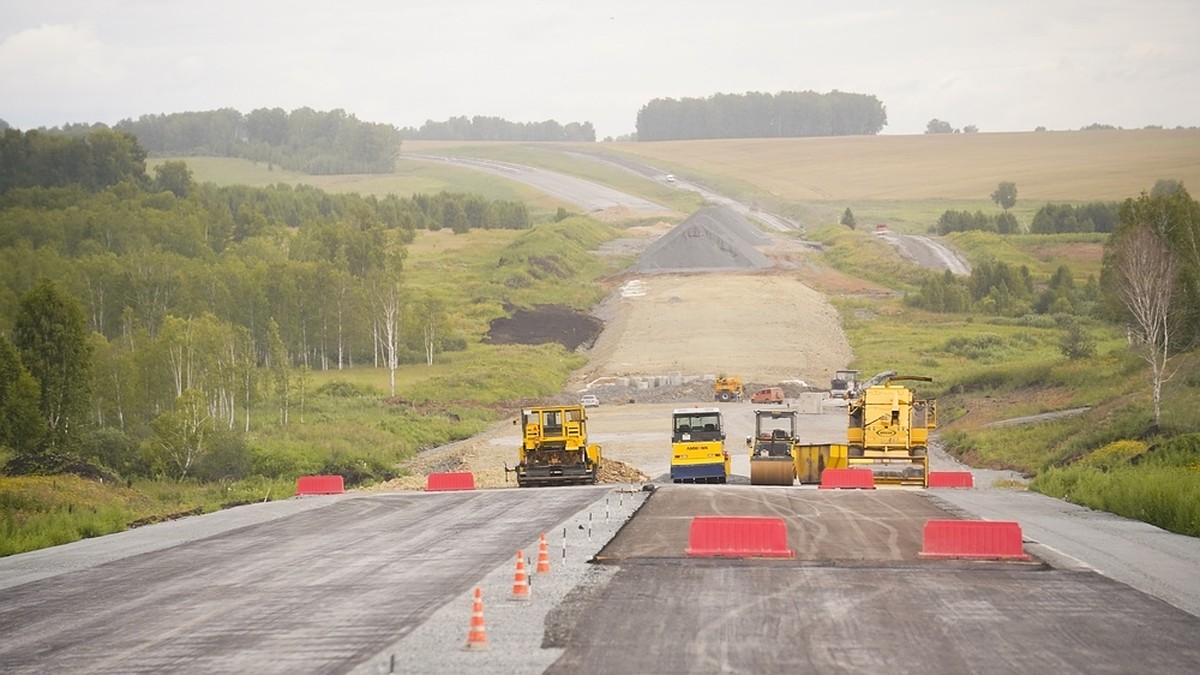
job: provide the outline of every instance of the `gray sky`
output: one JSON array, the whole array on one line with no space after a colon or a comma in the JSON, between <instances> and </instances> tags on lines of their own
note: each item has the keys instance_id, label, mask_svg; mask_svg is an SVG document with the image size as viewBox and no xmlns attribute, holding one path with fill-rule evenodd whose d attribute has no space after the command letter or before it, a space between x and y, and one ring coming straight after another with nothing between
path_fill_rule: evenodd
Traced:
<instances>
[{"instance_id":1,"label":"gray sky","mask_svg":"<svg viewBox=\"0 0 1200 675\"><path fill-rule=\"evenodd\" d=\"M790 90L841 91L876 95L888 109L887 135L921 133L931 117L992 132L1077 128L1096 122L1134 128L1151 124L1200 126L1200 3L1196 0L890 0L740 0L614 0L583 2L456 0L288 0L8 0L0 8L0 118L22 129L76 122L113 122L144 114L234 108L244 113L260 107L343 109L362 120L409 126L460 115L488 115L515 121L593 122L599 138L634 132L638 110L651 99Z\"/></svg>"}]
</instances>

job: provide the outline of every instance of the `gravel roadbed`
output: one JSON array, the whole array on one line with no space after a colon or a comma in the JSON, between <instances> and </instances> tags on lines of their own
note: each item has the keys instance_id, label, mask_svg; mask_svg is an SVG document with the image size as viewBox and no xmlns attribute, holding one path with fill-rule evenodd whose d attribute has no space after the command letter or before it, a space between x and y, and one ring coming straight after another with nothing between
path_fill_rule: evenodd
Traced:
<instances>
[{"instance_id":1,"label":"gravel roadbed","mask_svg":"<svg viewBox=\"0 0 1200 675\"><path fill-rule=\"evenodd\" d=\"M579 600L571 591L602 588L618 567L590 564L591 559L608 543L642 505L649 494L638 485L620 485L547 533L551 573L535 574L539 543L536 535L523 549L530 590L528 601L510 601L516 568L516 551L512 559L480 579L488 649L484 651L465 651L473 607L474 587L466 591L431 615L423 624L350 672L358 675L418 672L433 675L460 675L465 672L500 674L542 673L557 660L564 650L543 644L560 642L554 636L570 630L573 603Z\"/></svg>"}]
</instances>

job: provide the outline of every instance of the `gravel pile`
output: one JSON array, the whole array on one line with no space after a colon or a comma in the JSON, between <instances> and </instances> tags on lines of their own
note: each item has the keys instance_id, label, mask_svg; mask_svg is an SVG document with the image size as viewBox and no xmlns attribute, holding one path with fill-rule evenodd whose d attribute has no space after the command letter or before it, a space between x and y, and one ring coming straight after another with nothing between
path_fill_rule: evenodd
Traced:
<instances>
[{"instance_id":1,"label":"gravel pile","mask_svg":"<svg viewBox=\"0 0 1200 675\"><path fill-rule=\"evenodd\" d=\"M772 266L771 261L755 247L767 244L771 241L762 231L736 212L724 206L711 206L698 211L647 247L631 270L645 272L675 272L743 269L764 269Z\"/></svg>"},{"instance_id":2,"label":"gravel pile","mask_svg":"<svg viewBox=\"0 0 1200 675\"><path fill-rule=\"evenodd\" d=\"M414 672L453 675L466 673L515 674L544 672L563 653L563 649L545 645L561 643L561 636L571 634L574 620L588 620L575 610L587 602L578 589L600 588L618 571L616 567L588 563L640 507L649 495L637 486L598 490L599 499L547 533L551 573L535 574L539 541L533 540L523 548L530 589L528 601L511 601L516 565L515 555L477 582L482 591L487 651L465 651L473 607L474 587L432 614L422 625L352 671L357 675Z\"/></svg>"}]
</instances>

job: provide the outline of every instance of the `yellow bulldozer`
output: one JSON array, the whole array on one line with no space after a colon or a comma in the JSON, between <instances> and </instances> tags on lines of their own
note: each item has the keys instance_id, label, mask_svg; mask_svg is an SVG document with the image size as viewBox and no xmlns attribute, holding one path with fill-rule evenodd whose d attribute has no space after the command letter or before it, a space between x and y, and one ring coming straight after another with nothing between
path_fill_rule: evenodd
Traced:
<instances>
[{"instance_id":1,"label":"yellow bulldozer","mask_svg":"<svg viewBox=\"0 0 1200 675\"><path fill-rule=\"evenodd\" d=\"M522 441L519 451L519 462L515 468L504 467L506 472L516 472L519 487L596 483L601 459L601 446L587 443L586 413L584 405L570 405L531 407L522 411L519 421L522 431Z\"/></svg>"},{"instance_id":2,"label":"yellow bulldozer","mask_svg":"<svg viewBox=\"0 0 1200 675\"><path fill-rule=\"evenodd\" d=\"M863 467L873 471L876 484L927 487L928 465L927 446L929 433L936 428L936 401L932 399L916 399L912 390L900 383L907 381L932 382L932 378L924 376L898 376L895 371L885 371L867 381L848 405L847 462L850 468Z\"/></svg>"}]
</instances>

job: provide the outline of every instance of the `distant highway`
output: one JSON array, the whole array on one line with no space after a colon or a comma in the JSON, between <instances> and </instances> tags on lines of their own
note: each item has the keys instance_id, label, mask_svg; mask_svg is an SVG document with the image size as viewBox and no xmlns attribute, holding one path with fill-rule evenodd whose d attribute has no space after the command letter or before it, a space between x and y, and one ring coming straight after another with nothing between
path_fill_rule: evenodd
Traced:
<instances>
[{"instance_id":1,"label":"distant highway","mask_svg":"<svg viewBox=\"0 0 1200 675\"><path fill-rule=\"evenodd\" d=\"M403 158L408 159L444 163L489 173L533 186L563 201L575 204L589 212L618 207L627 208L636 215L648 215L669 213L670 209L645 199L632 195L589 181L564 174L506 162L468 157L421 154L404 154Z\"/></svg>"}]
</instances>

